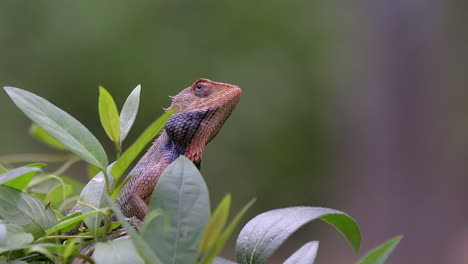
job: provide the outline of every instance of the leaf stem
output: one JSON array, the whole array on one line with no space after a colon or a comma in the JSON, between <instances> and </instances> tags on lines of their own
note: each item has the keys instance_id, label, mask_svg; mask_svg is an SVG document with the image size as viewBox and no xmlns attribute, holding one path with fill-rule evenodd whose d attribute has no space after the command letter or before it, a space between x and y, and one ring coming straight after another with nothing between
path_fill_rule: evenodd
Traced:
<instances>
[{"instance_id":1,"label":"leaf stem","mask_svg":"<svg viewBox=\"0 0 468 264\"><path fill-rule=\"evenodd\" d=\"M36 243L47 239L66 239L77 238L90 239L94 238L94 236L80 235L53 235L49 236L44 236L40 238L35 241Z\"/></svg>"},{"instance_id":2,"label":"leaf stem","mask_svg":"<svg viewBox=\"0 0 468 264\"><path fill-rule=\"evenodd\" d=\"M0 163L5 164L10 164L28 162L38 162L53 163L57 163L62 162L68 160L73 157L75 157L75 155L71 154L60 154L56 155L44 154L13 154L11 155L4 155L0 156Z\"/></svg>"}]
</instances>

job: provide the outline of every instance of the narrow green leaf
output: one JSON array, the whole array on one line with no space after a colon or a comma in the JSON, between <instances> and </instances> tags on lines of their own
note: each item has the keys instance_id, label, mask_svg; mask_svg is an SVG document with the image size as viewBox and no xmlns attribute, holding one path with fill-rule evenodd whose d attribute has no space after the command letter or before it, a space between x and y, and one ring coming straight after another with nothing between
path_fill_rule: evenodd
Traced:
<instances>
[{"instance_id":1,"label":"narrow green leaf","mask_svg":"<svg viewBox=\"0 0 468 264\"><path fill-rule=\"evenodd\" d=\"M117 264L129 264L127 263L143 264L144 262L142 258L138 255L136 250L131 240L129 239L120 239L118 240L112 240L110 241L97 243L95 249L93 256L97 264L106 264L110 263Z\"/></svg>"},{"instance_id":2,"label":"narrow green leaf","mask_svg":"<svg viewBox=\"0 0 468 264\"><path fill-rule=\"evenodd\" d=\"M121 111L120 116L120 146L122 143L128 134L136 118L139 106L141 86L139 84L130 94L126 100Z\"/></svg>"},{"instance_id":3,"label":"narrow green leaf","mask_svg":"<svg viewBox=\"0 0 468 264\"><path fill-rule=\"evenodd\" d=\"M14 246L0 247L0 254L4 253L5 252L19 250L28 249L29 254L33 252L38 252L44 255L48 254L49 256L47 257L53 257L47 249L48 248L59 248L63 247L63 246L59 244L45 243L41 243L37 244L29 244ZM11 263L16 264L16 262Z\"/></svg>"},{"instance_id":4,"label":"narrow green leaf","mask_svg":"<svg viewBox=\"0 0 468 264\"><path fill-rule=\"evenodd\" d=\"M231 201L231 195L227 194L222 200L216 209L213 213L205 229L200 245L199 255L203 256L211 249L215 242L219 237L224 228L228 218Z\"/></svg>"},{"instance_id":5,"label":"narrow green leaf","mask_svg":"<svg viewBox=\"0 0 468 264\"><path fill-rule=\"evenodd\" d=\"M358 263L359 264L384 264L387 259L399 243L403 236L399 235L385 242L376 248L367 253Z\"/></svg>"},{"instance_id":6,"label":"narrow green leaf","mask_svg":"<svg viewBox=\"0 0 468 264\"><path fill-rule=\"evenodd\" d=\"M34 178L28 188L28 191L31 192L43 194L47 194L56 186L60 184L66 184L72 186L72 191L70 195L79 195L84 187L84 184L70 177L63 175L58 176L52 175L41 175Z\"/></svg>"},{"instance_id":7,"label":"narrow green leaf","mask_svg":"<svg viewBox=\"0 0 468 264\"><path fill-rule=\"evenodd\" d=\"M4 173L8 171L9 170L4 167L5 166L0 165L0 173Z\"/></svg>"},{"instance_id":8,"label":"narrow green leaf","mask_svg":"<svg viewBox=\"0 0 468 264\"><path fill-rule=\"evenodd\" d=\"M203 260L202 263L206 264L210 264L221 251L230 237L232 233L237 226L239 222L250 207L255 203L255 199L252 199L239 211L224 231L221 236L215 243L206 256Z\"/></svg>"},{"instance_id":9,"label":"narrow green leaf","mask_svg":"<svg viewBox=\"0 0 468 264\"><path fill-rule=\"evenodd\" d=\"M111 175L116 179L117 183L125 171L146 146L159 132L163 127L167 120L173 115L177 108L174 108L165 113L150 125L139 137L122 155L115 163L111 171Z\"/></svg>"},{"instance_id":10,"label":"narrow green leaf","mask_svg":"<svg viewBox=\"0 0 468 264\"><path fill-rule=\"evenodd\" d=\"M54 138L46 131L41 127L36 124L32 123L29 129L29 133L32 137L49 146L60 150L66 150L65 146Z\"/></svg>"},{"instance_id":11,"label":"narrow green leaf","mask_svg":"<svg viewBox=\"0 0 468 264\"><path fill-rule=\"evenodd\" d=\"M361 237L359 228L357 224L351 217L340 211L328 208L314 207L290 207L286 208L273 210L260 214L246 224L240 233L237 240L236 247L236 258L239 263L244 264L259 264L266 263L270 256L296 231L304 225L316 219L321 219L332 225L342 233L348 240L356 252L359 250Z\"/></svg>"},{"instance_id":12,"label":"narrow green leaf","mask_svg":"<svg viewBox=\"0 0 468 264\"><path fill-rule=\"evenodd\" d=\"M108 160L105 151L99 142L87 128L67 113L44 99L34 94L18 88L10 87L4 87L5 90L14 102L32 121L40 126L58 141L64 145L68 150L84 160L102 169L106 168L108 164Z\"/></svg>"},{"instance_id":13,"label":"narrow green leaf","mask_svg":"<svg viewBox=\"0 0 468 264\"><path fill-rule=\"evenodd\" d=\"M17 224L23 228L27 233L32 233L36 239L45 233L45 230L55 225L56 221L55 217L51 210L46 210L45 205L37 198L10 187L0 185L0 219L3 219L8 222Z\"/></svg>"},{"instance_id":14,"label":"narrow green leaf","mask_svg":"<svg viewBox=\"0 0 468 264\"><path fill-rule=\"evenodd\" d=\"M14 188L19 190L23 190L29 183L37 172L41 171L41 167L46 164L33 164L32 166L30 165L21 167L8 171L4 173L0 174L0 184Z\"/></svg>"},{"instance_id":15,"label":"narrow green leaf","mask_svg":"<svg viewBox=\"0 0 468 264\"><path fill-rule=\"evenodd\" d=\"M315 261L319 245L319 241L311 241L313 242L309 242L304 245L286 260L283 264L313 264Z\"/></svg>"},{"instance_id":16,"label":"narrow green leaf","mask_svg":"<svg viewBox=\"0 0 468 264\"><path fill-rule=\"evenodd\" d=\"M116 222L112 222L109 227L108 230L104 230L108 228L101 226L98 231L97 233L99 237L100 236L104 234L104 231L110 231L115 229L121 226L120 222L118 221L114 221ZM88 231L83 233L80 235L86 236L90 236L94 235L92 231Z\"/></svg>"},{"instance_id":17,"label":"narrow green leaf","mask_svg":"<svg viewBox=\"0 0 468 264\"><path fill-rule=\"evenodd\" d=\"M65 260L66 260L77 250L82 246L77 243L79 243L79 239L75 238L71 238L73 239L68 239L66 242L64 251L63 256ZM66 261L64 262L68 263L68 261ZM78 245L78 249L77 247Z\"/></svg>"},{"instance_id":18,"label":"narrow green leaf","mask_svg":"<svg viewBox=\"0 0 468 264\"><path fill-rule=\"evenodd\" d=\"M160 209L168 213L170 217L170 227L167 231L165 220L162 216L155 219L147 226L146 231L142 235L143 238L158 256L164 264L187 263L196 263L200 241L203 231L210 218L210 208L209 197L207 187L199 171L193 163L183 155L170 164L162 174L150 200L149 207L149 211Z\"/></svg>"},{"instance_id":19,"label":"narrow green leaf","mask_svg":"<svg viewBox=\"0 0 468 264\"><path fill-rule=\"evenodd\" d=\"M115 103L113 98L110 94L104 87L100 86L99 89L99 114L102 125L106 133L111 140L117 144L119 144L120 140L120 123L118 111Z\"/></svg>"},{"instance_id":20,"label":"narrow green leaf","mask_svg":"<svg viewBox=\"0 0 468 264\"><path fill-rule=\"evenodd\" d=\"M50 228L45 231L46 235L49 235L59 231L62 232L66 232L72 229L78 224L82 222L85 218L95 214L102 213L101 211L92 211L85 214L80 213L82 212L77 212L71 215L64 218L57 224Z\"/></svg>"}]
</instances>

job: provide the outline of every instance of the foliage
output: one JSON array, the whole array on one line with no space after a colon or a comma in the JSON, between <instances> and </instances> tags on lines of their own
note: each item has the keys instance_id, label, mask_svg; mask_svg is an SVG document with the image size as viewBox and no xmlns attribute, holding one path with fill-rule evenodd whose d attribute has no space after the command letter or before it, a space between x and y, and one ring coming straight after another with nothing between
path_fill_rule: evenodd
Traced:
<instances>
[{"instance_id":1,"label":"foliage","mask_svg":"<svg viewBox=\"0 0 468 264\"><path fill-rule=\"evenodd\" d=\"M6 91L15 104L33 121L30 133L36 139L58 150L67 151L63 165L53 173L41 169L46 164L35 164L9 169L0 165L0 261L19 263L67 263L80 258L91 263L196 263L200 264L217 263L235 263L217 256L245 213L253 205L254 199L248 203L228 222L232 196L227 194L212 213L207 186L199 171L191 161L182 156L172 163L162 174L149 203L149 213L141 225L138 232L127 222L116 203L117 196L129 178L121 180L123 174L145 147L158 133L176 109L171 109L150 125L134 143L124 152L122 144L134 122L138 111L141 87L137 86L127 99L120 114L110 93L103 87L99 88L99 116L105 132L113 142L117 159L109 165L109 159L100 143L86 127L64 111L37 95L17 88L5 87ZM242 264L265 263L288 238L302 226L316 219L320 219L330 224L342 233L357 254L360 248L361 238L359 227L353 218L338 210L318 207L291 207L269 211L259 215L248 222L240 232L236 245L236 261ZM78 159L98 168L98 173L84 186L62 174ZM378 247L362 259L361 264L383 263L400 240L399 236ZM314 263L319 243L313 240L303 246L287 259L284 263ZM82 208L66 215L76 200ZM95 248L91 258L89 252L90 248ZM113 221L112 213L116 215L117 221ZM64 233L73 229L78 229L72 233Z\"/></svg>"}]
</instances>

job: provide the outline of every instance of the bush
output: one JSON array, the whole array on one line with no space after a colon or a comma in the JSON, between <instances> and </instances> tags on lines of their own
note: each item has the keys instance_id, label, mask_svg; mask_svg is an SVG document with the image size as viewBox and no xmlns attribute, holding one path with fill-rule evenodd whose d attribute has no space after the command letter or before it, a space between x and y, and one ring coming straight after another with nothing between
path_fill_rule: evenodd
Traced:
<instances>
[{"instance_id":1,"label":"bush","mask_svg":"<svg viewBox=\"0 0 468 264\"><path fill-rule=\"evenodd\" d=\"M217 257L242 217L254 202L250 201L228 222L231 200L231 195L226 195L212 213L207 187L199 171L191 161L182 156L172 163L162 174L149 203L149 212L137 231L125 219L116 202L116 198L123 187L132 176L122 180L122 175L150 141L155 137L176 109L169 110L148 127L129 148L123 151L122 144L136 118L141 90L139 85L132 91L119 114L111 95L100 86L99 107L99 117L106 133L114 143L117 160L110 164L105 151L99 142L88 129L70 115L39 96L17 88L5 87L6 91L13 101L32 121L30 132L31 136L52 147L67 153L47 159L51 162L59 161L62 165L54 172L45 172L43 163L35 163L9 170L0 165L0 263L51 263L87 262L94 263L235 263L228 260ZM354 219L339 210L317 207L291 207L265 212L255 217L244 226L237 239L235 254L237 262L243 264L266 263L269 258L294 232L304 225L316 219L320 219L334 226L348 240L355 252L359 252L361 240L360 230ZM397 236L368 253L359 263L383 263L399 242L402 236ZM312 241L305 244L283 263L313 263L318 249L318 241ZM71 165L80 160L87 162L91 179L85 186L63 174ZM81 206L81 211L66 215L76 200ZM78 227L83 221L86 225L73 234L65 233ZM19 160L1 161L7 164L26 161L21 156Z\"/></svg>"}]
</instances>

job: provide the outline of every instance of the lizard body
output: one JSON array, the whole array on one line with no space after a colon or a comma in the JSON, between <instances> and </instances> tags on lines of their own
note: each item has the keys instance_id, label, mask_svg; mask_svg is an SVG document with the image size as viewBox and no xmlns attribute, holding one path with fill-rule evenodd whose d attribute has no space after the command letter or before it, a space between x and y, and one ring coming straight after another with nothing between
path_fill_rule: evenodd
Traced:
<instances>
[{"instance_id":1,"label":"lizard body","mask_svg":"<svg viewBox=\"0 0 468 264\"><path fill-rule=\"evenodd\" d=\"M161 174L168 165L181 155L186 155L199 169L205 145L215 137L239 101L242 91L238 86L229 84L211 81L207 79L198 79L191 85L172 98L172 104L167 110L175 106L179 109L167 122L161 134L129 174L136 176L129 180L119 196L119 202L123 212L128 217L136 217L142 220L147 213L149 200Z\"/></svg>"}]
</instances>

